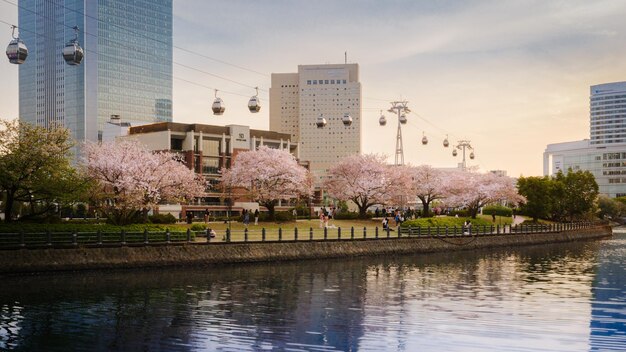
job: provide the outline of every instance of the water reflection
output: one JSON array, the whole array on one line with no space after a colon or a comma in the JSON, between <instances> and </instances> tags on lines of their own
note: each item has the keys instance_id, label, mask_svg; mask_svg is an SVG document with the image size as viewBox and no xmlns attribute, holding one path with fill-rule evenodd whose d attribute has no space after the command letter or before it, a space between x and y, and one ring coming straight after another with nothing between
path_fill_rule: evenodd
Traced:
<instances>
[{"instance_id":1,"label":"water reflection","mask_svg":"<svg viewBox=\"0 0 626 352\"><path fill-rule=\"evenodd\" d=\"M607 241L502 250L460 252L449 254L317 261L141 271L73 273L4 278L0 296L0 349L31 350L158 350L191 351L208 350L231 351L283 350L296 351L485 351L572 351L605 350L624 346L624 314L625 308L623 259L626 236Z\"/></svg>"}]
</instances>

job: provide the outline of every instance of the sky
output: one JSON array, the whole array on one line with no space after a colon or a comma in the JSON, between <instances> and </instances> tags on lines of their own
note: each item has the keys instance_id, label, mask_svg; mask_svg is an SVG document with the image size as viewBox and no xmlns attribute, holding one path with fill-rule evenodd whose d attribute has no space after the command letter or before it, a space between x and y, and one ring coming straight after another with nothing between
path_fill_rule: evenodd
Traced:
<instances>
[{"instance_id":1,"label":"sky","mask_svg":"<svg viewBox=\"0 0 626 352\"><path fill-rule=\"evenodd\" d=\"M454 167L461 159L452 157L452 149L443 147L442 142L447 134L453 146L459 140L470 140L477 158L467 161L483 170L505 170L513 177L541 175L543 171L543 152L547 144L589 138L589 85L626 80L626 2L609 0L581 1L470 1L288 0L261 1L241 0L218 1L174 0L174 73L173 118L175 122L221 125L239 124L261 129L269 129L269 90L272 73L297 72L297 66L307 64L343 63L347 51L347 62L359 64L363 101L363 152L386 154L393 163L395 152L397 119L385 112L388 122L384 128L378 125L380 110L387 111L392 100L407 100L412 111L402 129L405 162L414 165L427 164L437 167ZM0 118L11 119L18 117L17 66L0 59ZM1 0L0 21L17 23L16 0ZM210 112L214 89L219 89L227 108L223 116L215 116ZM248 113L247 102L257 85L260 89L261 113ZM8 25L4 31L7 44L12 33ZM429 145L421 145L422 134L429 138Z\"/></svg>"}]
</instances>

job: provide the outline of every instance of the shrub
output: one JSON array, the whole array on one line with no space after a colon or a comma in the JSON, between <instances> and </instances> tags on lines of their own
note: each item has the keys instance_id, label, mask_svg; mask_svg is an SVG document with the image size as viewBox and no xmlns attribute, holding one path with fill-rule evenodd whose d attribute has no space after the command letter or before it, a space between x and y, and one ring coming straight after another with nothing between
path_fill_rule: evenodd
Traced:
<instances>
[{"instance_id":1,"label":"shrub","mask_svg":"<svg viewBox=\"0 0 626 352\"><path fill-rule=\"evenodd\" d=\"M483 208L483 214L486 215L494 215L498 216L511 217L512 215L512 209L509 208L504 206L498 205L491 205Z\"/></svg>"},{"instance_id":2,"label":"shrub","mask_svg":"<svg viewBox=\"0 0 626 352\"><path fill-rule=\"evenodd\" d=\"M280 222L285 222L294 220L293 215L290 211L284 211L282 212L276 212L275 215L275 221Z\"/></svg>"},{"instance_id":3,"label":"shrub","mask_svg":"<svg viewBox=\"0 0 626 352\"><path fill-rule=\"evenodd\" d=\"M175 224L177 220L172 214L168 213L164 214L158 214L150 215L149 218L150 222L156 224Z\"/></svg>"},{"instance_id":4,"label":"shrub","mask_svg":"<svg viewBox=\"0 0 626 352\"><path fill-rule=\"evenodd\" d=\"M470 215L468 210L464 209L460 209L456 210L451 210L448 214L448 215L453 217L456 215L458 215L458 217L469 217Z\"/></svg>"},{"instance_id":5,"label":"shrub","mask_svg":"<svg viewBox=\"0 0 626 352\"><path fill-rule=\"evenodd\" d=\"M438 226L443 227L447 226L450 227L455 227L453 226L462 227L465 220L470 220L473 226L489 226L493 224L487 220L476 218L478 219L471 219L460 217L439 216L437 217L416 219L403 222L401 226L406 227L410 226L413 227L434 227Z\"/></svg>"},{"instance_id":6,"label":"shrub","mask_svg":"<svg viewBox=\"0 0 626 352\"><path fill-rule=\"evenodd\" d=\"M191 231L202 231L206 230L206 227L208 227L204 224L196 223L191 225L190 228Z\"/></svg>"}]
</instances>

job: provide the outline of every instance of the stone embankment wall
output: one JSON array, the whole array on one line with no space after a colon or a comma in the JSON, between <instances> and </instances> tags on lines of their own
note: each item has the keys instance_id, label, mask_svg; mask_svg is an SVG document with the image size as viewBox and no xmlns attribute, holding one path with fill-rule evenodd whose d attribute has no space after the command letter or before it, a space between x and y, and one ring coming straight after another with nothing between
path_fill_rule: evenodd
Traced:
<instances>
[{"instance_id":1,"label":"stone embankment wall","mask_svg":"<svg viewBox=\"0 0 626 352\"><path fill-rule=\"evenodd\" d=\"M64 249L30 249L8 250L0 251L0 273L16 273L69 270L154 267L163 266L202 265L208 264L313 259L382 255L414 254L500 247L509 247L599 239L612 236L612 229L608 226L598 226L590 228L553 233L521 234L504 234L491 236L396 238L386 239L266 242L260 243L233 243L205 244L201 243L137 246L99 247L83 247Z\"/></svg>"}]
</instances>

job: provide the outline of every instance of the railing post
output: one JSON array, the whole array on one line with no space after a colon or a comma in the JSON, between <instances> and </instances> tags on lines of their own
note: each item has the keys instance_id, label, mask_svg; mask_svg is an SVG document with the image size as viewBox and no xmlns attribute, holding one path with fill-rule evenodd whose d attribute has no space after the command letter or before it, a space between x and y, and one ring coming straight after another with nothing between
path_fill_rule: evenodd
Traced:
<instances>
[{"instance_id":1,"label":"railing post","mask_svg":"<svg viewBox=\"0 0 626 352\"><path fill-rule=\"evenodd\" d=\"M248 228L245 228L244 231L244 242L248 242Z\"/></svg>"},{"instance_id":2,"label":"railing post","mask_svg":"<svg viewBox=\"0 0 626 352\"><path fill-rule=\"evenodd\" d=\"M298 239L298 230L296 226L294 229L294 241L297 241Z\"/></svg>"},{"instance_id":3,"label":"railing post","mask_svg":"<svg viewBox=\"0 0 626 352\"><path fill-rule=\"evenodd\" d=\"M209 228L206 228L205 231L206 236L207 240L207 242L210 242L210 232Z\"/></svg>"},{"instance_id":4,"label":"railing post","mask_svg":"<svg viewBox=\"0 0 626 352\"><path fill-rule=\"evenodd\" d=\"M427 234L430 238L431 236L431 228L429 225L427 228Z\"/></svg>"},{"instance_id":5,"label":"railing post","mask_svg":"<svg viewBox=\"0 0 626 352\"><path fill-rule=\"evenodd\" d=\"M187 242L190 243L191 241L191 231L188 227L187 232Z\"/></svg>"},{"instance_id":6,"label":"railing post","mask_svg":"<svg viewBox=\"0 0 626 352\"><path fill-rule=\"evenodd\" d=\"M418 234L417 232L418 237L421 236L421 225L418 225L417 231L418 229Z\"/></svg>"},{"instance_id":7,"label":"railing post","mask_svg":"<svg viewBox=\"0 0 626 352\"><path fill-rule=\"evenodd\" d=\"M149 243L148 234L148 230L146 229L144 229L144 234L143 232L144 238L144 244L148 244ZM207 231L207 237L208 235L208 229Z\"/></svg>"},{"instance_id":8,"label":"railing post","mask_svg":"<svg viewBox=\"0 0 626 352\"><path fill-rule=\"evenodd\" d=\"M102 245L102 234L101 230L97 230L97 243L98 245Z\"/></svg>"},{"instance_id":9,"label":"railing post","mask_svg":"<svg viewBox=\"0 0 626 352\"><path fill-rule=\"evenodd\" d=\"M496 233L499 234L500 234L500 225L498 224L496 229Z\"/></svg>"},{"instance_id":10,"label":"railing post","mask_svg":"<svg viewBox=\"0 0 626 352\"><path fill-rule=\"evenodd\" d=\"M363 229L363 239L366 239L367 235L367 229L365 226Z\"/></svg>"},{"instance_id":11,"label":"railing post","mask_svg":"<svg viewBox=\"0 0 626 352\"><path fill-rule=\"evenodd\" d=\"M231 240L231 230L232 229L228 228L226 230L226 242L230 242Z\"/></svg>"},{"instance_id":12,"label":"railing post","mask_svg":"<svg viewBox=\"0 0 626 352\"><path fill-rule=\"evenodd\" d=\"M77 234L78 233L74 232L72 234L72 243L75 247L76 246L78 245L77 240Z\"/></svg>"},{"instance_id":13,"label":"railing post","mask_svg":"<svg viewBox=\"0 0 626 352\"><path fill-rule=\"evenodd\" d=\"M454 225L453 230L453 236L456 236L457 232L457 225Z\"/></svg>"},{"instance_id":14,"label":"railing post","mask_svg":"<svg viewBox=\"0 0 626 352\"><path fill-rule=\"evenodd\" d=\"M408 233L409 237L412 237L412 228L410 224L408 227Z\"/></svg>"},{"instance_id":15,"label":"railing post","mask_svg":"<svg viewBox=\"0 0 626 352\"><path fill-rule=\"evenodd\" d=\"M490 225L490 231L493 235L494 231L494 225Z\"/></svg>"},{"instance_id":16,"label":"railing post","mask_svg":"<svg viewBox=\"0 0 626 352\"><path fill-rule=\"evenodd\" d=\"M171 242L171 235L169 229L166 229L166 242L169 243Z\"/></svg>"},{"instance_id":17,"label":"railing post","mask_svg":"<svg viewBox=\"0 0 626 352\"><path fill-rule=\"evenodd\" d=\"M448 237L449 235L449 228L447 224L445 227L445 236Z\"/></svg>"},{"instance_id":18,"label":"railing post","mask_svg":"<svg viewBox=\"0 0 626 352\"><path fill-rule=\"evenodd\" d=\"M386 230L387 232L387 238L390 238L390 228L388 225Z\"/></svg>"},{"instance_id":19,"label":"railing post","mask_svg":"<svg viewBox=\"0 0 626 352\"><path fill-rule=\"evenodd\" d=\"M313 239L313 229L314 228L310 227L309 234L309 240L312 241Z\"/></svg>"},{"instance_id":20,"label":"railing post","mask_svg":"<svg viewBox=\"0 0 626 352\"><path fill-rule=\"evenodd\" d=\"M337 239L340 240L341 238L341 230L340 226L337 230Z\"/></svg>"},{"instance_id":21,"label":"railing post","mask_svg":"<svg viewBox=\"0 0 626 352\"><path fill-rule=\"evenodd\" d=\"M440 229L438 224L436 227L436 234L439 238L440 234Z\"/></svg>"},{"instance_id":22,"label":"railing post","mask_svg":"<svg viewBox=\"0 0 626 352\"><path fill-rule=\"evenodd\" d=\"M351 238L353 241L354 237L354 228L352 225L351 230Z\"/></svg>"},{"instance_id":23,"label":"railing post","mask_svg":"<svg viewBox=\"0 0 626 352\"><path fill-rule=\"evenodd\" d=\"M282 241L282 228L279 228L278 231L278 240L279 242Z\"/></svg>"},{"instance_id":24,"label":"railing post","mask_svg":"<svg viewBox=\"0 0 626 352\"><path fill-rule=\"evenodd\" d=\"M324 227L324 233L323 238L325 242L327 239L327 234L328 230L327 232L327 227Z\"/></svg>"},{"instance_id":25,"label":"railing post","mask_svg":"<svg viewBox=\"0 0 626 352\"><path fill-rule=\"evenodd\" d=\"M261 232L262 238L262 242L265 242L266 240L266 229L264 228L263 227Z\"/></svg>"},{"instance_id":26,"label":"railing post","mask_svg":"<svg viewBox=\"0 0 626 352\"><path fill-rule=\"evenodd\" d=\"M20 230L19 234L20 246L20 247L24 247L26 246L25 241L25 235L23 230Z\"/></svg>"},{"instance_id":27,"label":"railing post","mask_svg":"<svg viewBox=\"0 0 626 352\"><path fill-rule=\"evenodd\" d=\"M398 226L397 227L398 238L402 237L401 236L401 234L402 230L400 225Z\"/></svg>"},{"instance_id":28,"label":"railing post","mask_svg":"<svg viewBox=\"0 0 626 352\"><path fill-rule=\"evenodd\" d=\"M50 230L46 230L47 244L48 246L52 246L52 238Z\"/></svg>"},{"instance_id":29,"label":"railing post","mask_svg":"<svg viewBox=\"0 0 626 352\"><path fill-rule=\"evenodd\" d=\"M378 227L375 227L375 238L378 239L379 237L379 231Z\"/></svg>"}]
</instances>

